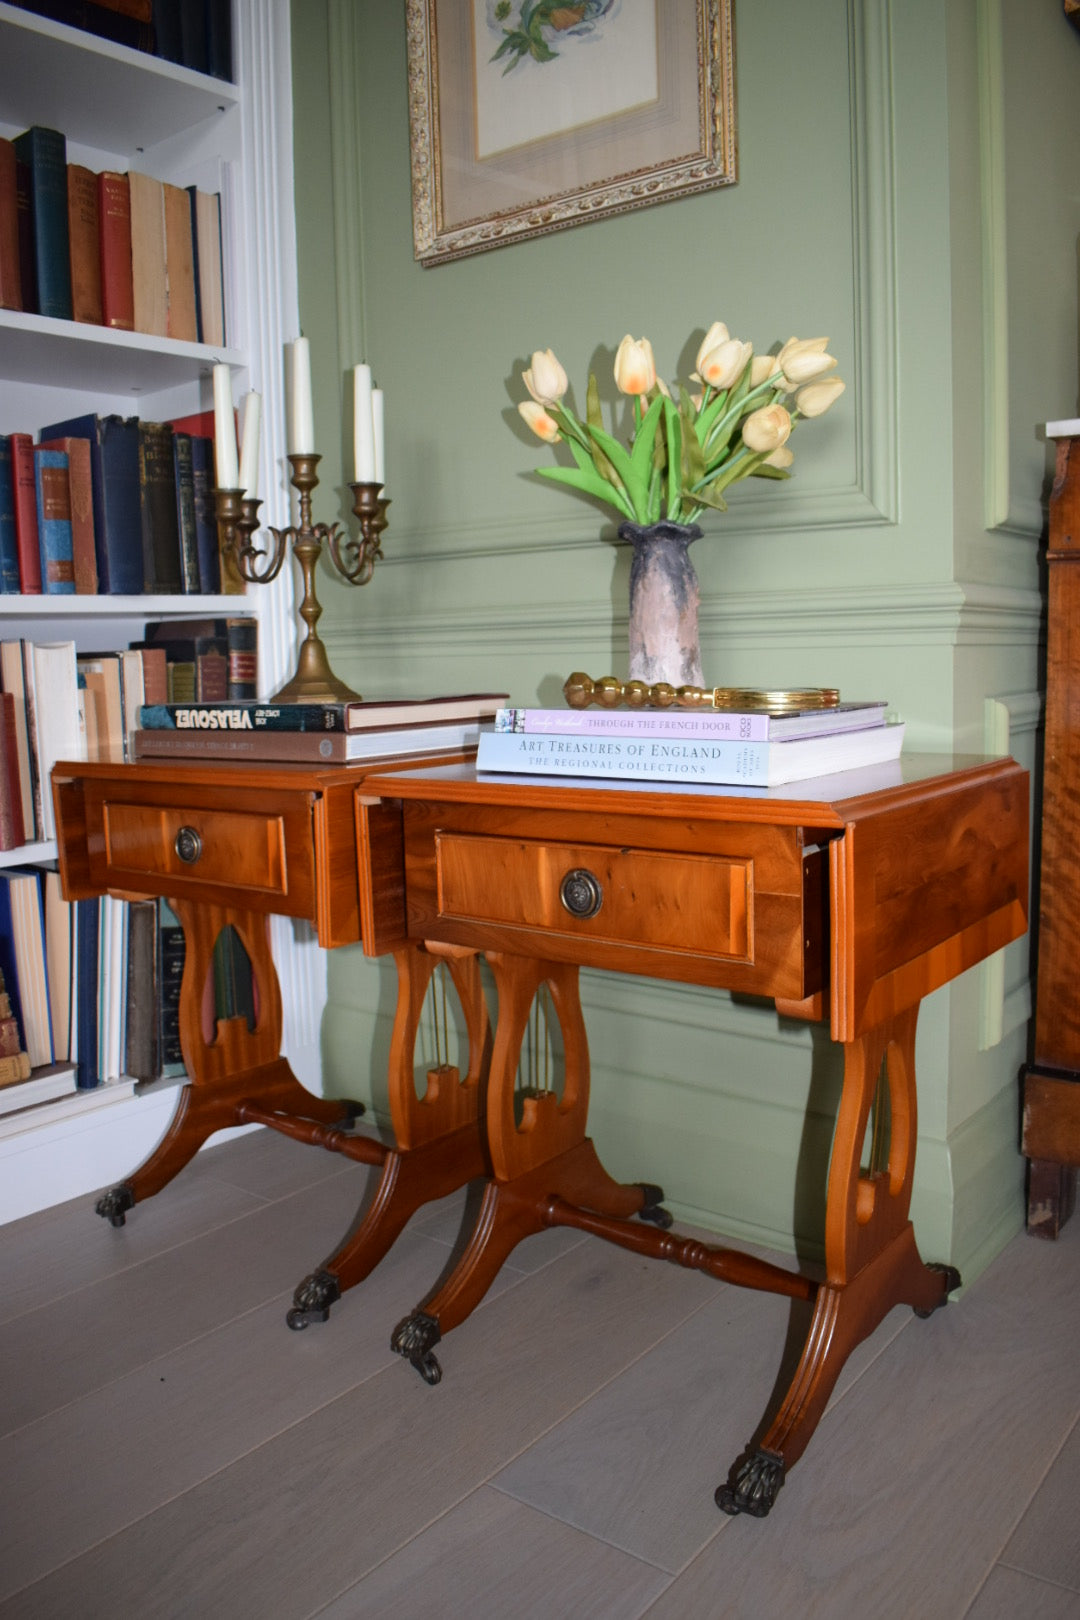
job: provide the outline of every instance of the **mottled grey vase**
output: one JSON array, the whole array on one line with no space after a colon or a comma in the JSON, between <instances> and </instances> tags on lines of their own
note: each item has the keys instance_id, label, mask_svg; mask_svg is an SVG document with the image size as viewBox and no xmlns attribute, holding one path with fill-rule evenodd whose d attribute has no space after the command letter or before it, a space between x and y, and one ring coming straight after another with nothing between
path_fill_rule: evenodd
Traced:
<instances>
[{"instance_id":1,"label":"mottled grey vase","mask_svg":"<svg viewBox=\"0 0 1080 1620\"><path fill-rule=\"evenodd\" d=\"M688 546L704 532L697 526L663 521L649 526L623 523L617 533L633 545L630 581L629 638L629 678L650 684L666 682L674 686L703 686L698 624L699 587Z\"/></svg>"}]
</instances>

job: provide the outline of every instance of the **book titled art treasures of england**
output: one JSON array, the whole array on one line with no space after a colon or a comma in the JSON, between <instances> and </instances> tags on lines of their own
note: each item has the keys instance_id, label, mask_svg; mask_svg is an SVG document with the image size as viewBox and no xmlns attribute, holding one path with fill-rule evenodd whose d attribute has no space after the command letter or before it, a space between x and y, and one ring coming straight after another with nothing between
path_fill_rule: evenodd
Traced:
<instances>
[{"instance_id":1,"label":"book titled art treasures of england","mask_svg":"<svg viewBox=\"0 0 1080 1620\"><path fill-rule=\"evenodd\" d=\"M900 722L833 734L778 741L754 741L636 736L575 735L482 731L476 761L478 770L566 777L615 778L695 785L774 786L895 760L899 756L905 728Z\"/></svg>"}]
</instances>

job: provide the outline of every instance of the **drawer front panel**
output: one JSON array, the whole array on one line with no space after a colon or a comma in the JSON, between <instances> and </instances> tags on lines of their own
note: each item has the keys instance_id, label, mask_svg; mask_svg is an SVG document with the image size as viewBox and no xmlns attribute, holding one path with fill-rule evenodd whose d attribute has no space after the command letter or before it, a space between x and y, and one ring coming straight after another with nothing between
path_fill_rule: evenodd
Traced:
<instances>
[{"instance_id":1,"label":"drawer front panel","mask_svg":"<svg viewBox=\"0 0 1080 1620\"><path fill-rule=\"evenodd\" d=\"M441 917L506 924L619 945L642 945L728 960L748 961L752 956L753 862L663 851L459 835L443 832L435 840L438 906Z\"/></svg>"},{"instance_id":2,"label":"drawer front panel","mask_svg":"<svg viewBox=\"0 0 1080 1620\"><path fill-rule=\"evenodd\" d=\"M281 815L177 806L161 806L106 800L102 806L104 849L110 880L122 886L123 879L142 878L155 885L164 880L175 888L177 884L223 885L233 896L256 894L281 900L288 893L290 879L285 818ZM312 863L309 838L307 850L301 845L295 851L302 867Z\"/></svg>"}]
</instances>

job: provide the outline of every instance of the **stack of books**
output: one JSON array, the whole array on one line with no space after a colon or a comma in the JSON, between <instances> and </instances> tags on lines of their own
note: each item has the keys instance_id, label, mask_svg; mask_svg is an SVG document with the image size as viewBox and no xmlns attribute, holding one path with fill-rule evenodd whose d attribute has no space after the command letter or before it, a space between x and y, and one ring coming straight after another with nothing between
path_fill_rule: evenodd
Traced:
<instances>
[{"instance_id":1,"label":"stack of books","mask_svg":"<svg viewBox=\"0 0 1080 1620\"><path fill-rule=\"evenodd\" d=\"M492 721L509 694L486 693L434 698L375 701L291 703L169 703L144 706L140 712L140 728L133 733L135 759L188 757L259 761L292 761L334 764L402 755L423 756L473 750L477 746L482 722Z\"/></svg>"},{"instance_id":2,"label":"stack of books","mask_svg":"<svg viewBox=\"0 0 1080 1620\"><path fill-rule=\"evenodd\" d=\"M780 714L723 710L603 710L503 708L496 714L493 728L481 734L476 763L480 771L565 777L630 779L693 785L773 786L892 761L899 757L904 731L903 723L888 723L883 701L842 703Z\"/></svg>"}]
</instances>

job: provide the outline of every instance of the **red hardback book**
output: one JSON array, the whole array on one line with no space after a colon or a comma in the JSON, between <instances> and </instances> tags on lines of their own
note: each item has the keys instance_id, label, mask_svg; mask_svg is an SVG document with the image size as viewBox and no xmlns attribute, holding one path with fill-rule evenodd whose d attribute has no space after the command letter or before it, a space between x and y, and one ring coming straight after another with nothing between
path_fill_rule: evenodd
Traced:
<instances>
[{"instance_id":1,"label":"red hardback book","mask_svg":"<svg viewBox=\"0 0 1080 1620\"><path fill-rule=\"evenodd\" d=\"M18 552L21 594L41 594L42 590L32 435L25 433L13 433L10 437L11 443L15 514L16 540Z\"/></svg>"},{"instance_id":2,"label":"red hardback book","mask_svg":"<svg viewBox=\"0 0 1080 1620\"><path fill-rule=\"evenodd\" d=\"M20 847L26 842L24 827L20 780L14 695L0 691L0 850L8 850Z\"/></svg>"},{"instance_id":3,"label":"red hardback book","mask_svg":"<svg viewBox=\"0 0 1080 1620\"><path fill-rule=\"evenodd\" d=\"M18 223L16 165L14 145L9 139L0 139L0 308L23 310L22 297Z\"/></svg>"},{"instance_id":4,"label":"red hardback book","mask_svg":"<svg viewBox=\"0 0 1080 1620\"><path fill-rule=\"evenodd\" d=\"M121 330L134 330L134 297L133 288L130 195L128 177L123 173L107 171L98 174L99 236L103 324Z\"/></svg>"},{"instance_id":5,"label":"red hardback book","mask_svg":"<svg viewBox=\"0 0 1080 1620\"><path fill-rule=\"evenodd\" d=\"M67 453L75 588L77 594L98 594L98 580L96 559L90 439L65 437L41 442L41 448L61 450Z\"/></svg>"},{"instance_id":6,"label":"red hardback book","mask_svg":"<svg viewBox=\"0 0 1080 1620\"><path fill-rule=\"evenodd\" d=\"M99 203L97 175L85 166L69 163L67 170L68 196L68 221L73 317L75 321L90 324L103 324L99 228Z\"/></svg>"}]
</instances>

